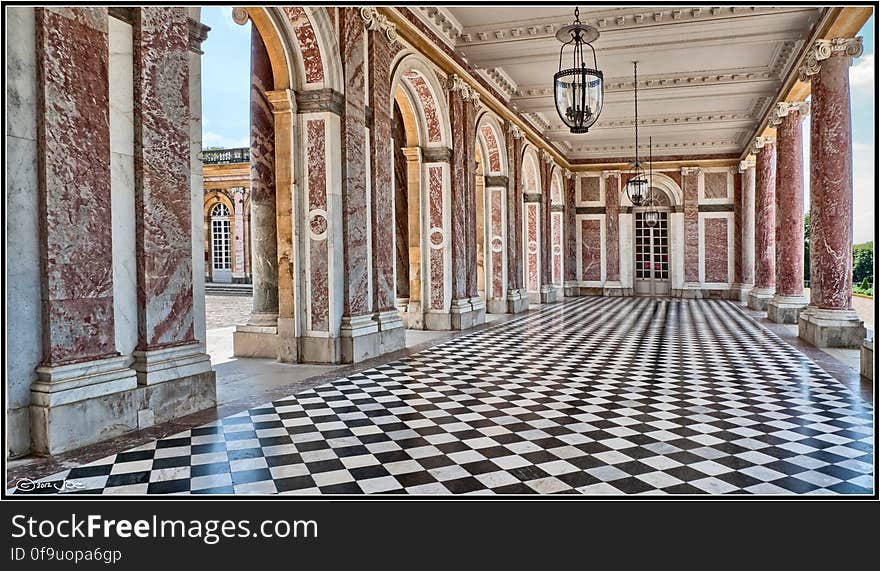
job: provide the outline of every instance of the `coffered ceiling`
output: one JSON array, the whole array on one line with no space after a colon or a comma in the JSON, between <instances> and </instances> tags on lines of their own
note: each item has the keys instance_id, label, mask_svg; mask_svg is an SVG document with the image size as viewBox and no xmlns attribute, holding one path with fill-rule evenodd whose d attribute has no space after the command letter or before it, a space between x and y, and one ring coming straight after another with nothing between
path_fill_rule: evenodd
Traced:
<instances>
[{"instance_id":1,"label":"coffered ceiling","mask_svg":"<svg viewBox=\"0 0 880 571\"><path fill-rule=\"evenodd\" d=\"M633 61L639 61L640 146L653 136L655 156L680 156L729 155L741 153L785 80L810 33L827 8L802 6L774 7L770 6L678 7L671 6L581 7L581 20L598 28L601 35L595 43L599 67L605 75L605 105L598 123L585 135L571 135L556 114L552 94L552 76L558 68L560 43L555 38L556 29L573 21L574 6L512 7L496 6L478 7L421 7L414 9L425 22L507 98L511 106L527 118L554 143L559 151L575 162L617 159L633 155Z\"/></svg>"}]
</instances>

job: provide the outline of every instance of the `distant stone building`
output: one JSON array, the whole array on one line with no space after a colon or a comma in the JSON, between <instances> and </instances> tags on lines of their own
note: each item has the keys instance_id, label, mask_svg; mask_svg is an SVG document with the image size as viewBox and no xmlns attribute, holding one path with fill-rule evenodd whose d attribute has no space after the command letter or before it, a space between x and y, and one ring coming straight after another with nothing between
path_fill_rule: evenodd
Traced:
<instances>
[{"instance_id":1,"label":"distant stone building","mask_svg":"<svg viewBox=\"0 0 880 571\"><path fill-rule=\"evenodd\" d=\"M250 202L250 148L245 148L231 149L213 149L203 151L204 199L204 253L206 281L224 283L251 283Z\"/></svg>"}]
</instances>

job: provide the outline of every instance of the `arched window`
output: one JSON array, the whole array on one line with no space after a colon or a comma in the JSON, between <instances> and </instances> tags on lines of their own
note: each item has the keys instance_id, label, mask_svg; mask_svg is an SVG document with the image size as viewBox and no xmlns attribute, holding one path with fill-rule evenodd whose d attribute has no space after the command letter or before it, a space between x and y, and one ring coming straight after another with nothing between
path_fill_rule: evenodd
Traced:
<instances>
[{"instance_id":1,"label":"arched window","mask_svg":"<svg viewBox=\"0 0 880 571\"><path fill-rule=\"evenodd\" d=\"M212 267L215 272L231 271L230 244L230 229L229 210L226 205L222 203L218 203L211 209L211 228L212 250Z\"/></svg>"}]
</instances>

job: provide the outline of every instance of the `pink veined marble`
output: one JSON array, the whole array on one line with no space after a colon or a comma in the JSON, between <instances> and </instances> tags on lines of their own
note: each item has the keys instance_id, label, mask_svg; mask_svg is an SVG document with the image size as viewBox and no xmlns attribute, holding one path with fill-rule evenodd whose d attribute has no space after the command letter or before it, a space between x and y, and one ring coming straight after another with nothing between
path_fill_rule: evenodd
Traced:
<instances>
[{"instance_id":1,"label":"pink veined marble","mask_svg":"<svg viewBox=\"0 0 880 571\"><path fill-rule=\"evenodd\" d=\"M436 102L434 95L430 87L424 78L416 71L408 71L402 75L409 83L416 93L422 108L424 115L429 142L440 142L442 137Z\"/></svg>"},{"instance_id":2,"label":"pink veined marble","mask_svg":"<svg viewBox=\"0 0 880 571\"><path fill-rule=\"evenodd\" d=\"M429 229L430 240L433 247L429 247L430 253L430 290L431 308L436 309L444 309L445 302L444 289L444 264L443 205L443 169L439 166L429 166L428 171L429 193L429 218L430 222Z\"/></svg>"},{"instance_id":3,"label":"pink veined marble","mask_svg":"<svg viewBox=\"0 0 880 571\"><path fill-rule=\"evenodd\" d=\"M562 274L563 259L562 252L562 225L563 215L560 211L551 213L552 231L552 243L551 247L552 259L552 280L554 285L561 286L563 281Z\"/></svg>"},{"instance_id":4,"label":"pink veined marble","mask_svg":"<svg viewBox=\"0 0 880 571\"><path fill-rule=\"evenodd\" d=\"M309 237L309 255L310 295L310 326L313 331L329 331L329 309L328 264L328 243L325 223L323 235ZM307 175L309 203L309 210L327 210L326 193L325 121L321 119L313 119L306 122L308 149Z\"/></svg>"},{"instance_id":5,"label":"pink veined marble","mask_svg":"<svg viewBox=\"0 0 880 571\"><path fill-rule=\"evenodd\" d=\"M724 172L706 172L704 175L704 196L708 199L722 199L728 197L728 173Z\"/></svg>"},{"instance_id":6,"label":"pink veined marble","mask_svg":"<svg viewBox=\"0 0 880 571\"><path fill-rule=\"evenodd\" d=\"M371 212L373 279L373 311L388 311L394 309L396 299L394 277L394 239L395 225L393 176L392 167L393 155L392 140L389 42L383 31L373 30L368 32L370 103L373 110L373 127L370 132L371 172L372 176L371 197Z\"/></svg>"},{"instance_id":7,"label":"pink veined marble","mask_svg":"<svg viewBox=\"0 0 880 571\"><path fill-rule=\"evenodd\" d=\"M684 281L689 282L699 282L699 209L698 183L699 173L691 172L683 176L684 212L684 254Z\"/></svg>"},{"instance_id":8,"label":"pink veined marble","mask_svg":"<svg viewBox=\"0 0 880 571\"><path fill-rule=\"evenodd\" d=\"M575 177L571 177L565 181L565 219L563 227L563 235L565 256L563 265L565 280L570 281L577 280L576 271L577 246L576 235L575 181Z\"/></svg>"},{"instance_id":9,"label":"pink veined marble","mask_svg":"<svg viewBox=\"0 0 880 571\"><path fill-rule=\"evenodd\" d=\"M508 131L506 138L508 162L507 236L508 268L507 276L508 284L508 291L521 289L521 281L523 273L522 238L523 227L521 210L522 206L521 177L522 173L522 139L512 137Z\"/></svg>"},{"instance_id":10,"label":"pink veined marble","mask_svg":"<svg viewBox=\"0 0 880 571\"><path fill-rule=\"evenodd\" d=\"M850 105L849 70L851 58L842 52L833 52L829 58L821 62L819 73L811 78L812 101L811 106L811 244L811 304L824 309L844 310L852 308L852 251L853 205L851 113Z\"/></svg>"},{"instance_id":11,"label":"pink veined marble","mask_svg":"<svg viewBox=\"0 0 880 571\"><path fill-rule=\"evenodd\" d=\"M530 291L538 291L540 286L539 265L538 221L539 217L539 205L535 203L526 203L527 231L527 254L528 274L527 289Z\"/></svg>"},{"instance_id":12,"label":"pink veined marble","mask_svg":"<svg viewBox=\"0 0 880 571\"><path fill-rule=\"evenodd\" d=\"M742 232L741 232L743 260L741 283L753 284L755 280L754 251L755 215L755 172L754 167L749 167L742 173L741 180L742 203L741 214Z\"/></svg>"},{"instance_id":13,"label":"pink veined marble","mask_svg":"<svg viewBox=\"0 0 880 571\"><path fill-rule=\"evenodd\" d=\"M321 83L324 79L323 64L319 44L314 32L311 22L304 8L297 6L287 6L283 8L287 15L302 55L302 63L307 83ZM324 8L311 8L315 9L326 9Z\"/></svg>"},{"instance_id":14,"label":"pink veined marble","mask_svg":"<svg viewBox=\"0 0 880 571\"><path fill-rule=\"evenodd\" d=\"M756 154L755 183L755 288L775 288L775 278L776 274L775 259L775 144L768 143Z\"/></svg>"},{"instance_id":15,"label":"pink veined marble","mask_svg":"<svg viewBox=\"0 0 880 571\"><path fill-rule=\"evenodd\" d=\"M704 222L704 245L705 281L712 283L725 283L729 282L728 261L729 250L728 239L728 220L724 218L717 218L705 217Z\"/></svg>"},{"instance_id":16,"label":"pink veined marble","mask_svg":"<svg viewBox=\"0 0 880 571\"><path fill-rule=\"evenodd\" d=\"M581 280L586 281L601 281L601 221L594 219L581 219Z\"/></svg>"},{"instance_id":17,"label":"pink veined marble","mask_svg":"<svg viewBox=\"0 0 880 571\"><path fill-rule=\"evenodd\" d=\"M586 176L588 177L581 177L580 184L581 182L581 202L600 202L600 178L598 177Z\"/></svg>"},{"instance_id":18,"label":"pink veined marble","mask_svg":"<svg viewBox=\"0 0 880 571\"><path fill-rule=\"evenodd\" d=\"M541 252L540 277L542 286L550 286L553 282L553 241L551 216L552 214L550 201L552 192L553 164L546 161L541 161L541 179L542 187L541 191L540 230L540 244Z\"/></svg>"},{"instance_id":19,"label":"pink veined marble","mask_svg":"<svg viewBox=\"0 0 880 571\"><path fill-rule=\"evenodd\" d=\"M466 104L458 90L451 90L449 94L449 111L453 140L452 159L449 165L451 173L451 226L450 230L451 254L452 300L470 298L469 285L469 274L471 270L469 262L469 231L476 230L469 223L468 209L474 176L466 166L468 159L468 147L472 147L473 141L467 141L467 131L472 130L466 118Z\"/></svg>"},{"instance_id":20,"label":"pink veined marble","mask_svg":"<svg viewBox=\"0 0 880 571\"><path fill-rule=\"evenodd\" d=\"M485 142L488 153L488 159L489 169L492 174L500 173L501 169L501 165L498 141L494 130L490 124L483 124L480 130L480 132Z\"/></svg>"},{"instance_id":21,"label":"pink veined marble","mask_svg":"<svg viewBox=\"0 0 880 571\"><path fill-rule=\"evenodd\" d=\"M503 261L503 229L502 220L503 198L503 191L499 190L490 190L490 210L491 232L490 248L491 258L492 293L494 298L497 299L501 297L503 292L503 285L502 281L503 271L502 265Z\"/></svg>"},{"instance_id":22,"label":"pink veined marble","mask_svg":"<svg viewBox=\"0 0 880 571\"><path fill-rule=\"evenodd\" d=\"M39 149L43 160L36 165L39 170L40 205L46 217L40 231L43 289L43 365L52 366L116 356L113 302L110 169L107 8L69 7L36 8L37 60L39 81L37 98L42 118L37 127Z\"/></svg>"},{"instance_id":23,"label":"pink veined marble","mask_svg":"<svg viewBox=\"0 0 880 571\"><path fill-rule=\"evenodd\" d=\"M619 224L618 219L619 199L619 185L621 181L619 176L608 176L605 180L606 195L605 200L606 234L606 248L607 252L606 271L606 277L607 281L619 281Z\"/></svg>"},{"instance_id":24,"label":"pink veined marble","mask_svg":"<svg viewBox=\"0 0 880 571\"><path fill-rule=\"evenodd\" d=\"M368 197L367 190L365 108L367 102L365 90L365 74L364 25L358 8L340 8L340 30L345 90L345 111L342 120L342 147L345 153L343 164L342 221L343 245L343 311L345 316L356 316L370 313L371 303L369 292L370 262L368 256Z\"/></svg>"},{"instance_id":25,"label":"pink veined marble","mask_svg":"<svg viewBox=\"0 0 880 571\"><path fill-rule=\"evenodd\" d=\"M781 118L781 123L777 126L776 211L776 294L791 296L803 295L804 231L803 156L801 118L799 111L791 110L787 115Z\"/></svg>"},{"instance_id":26,"label":"pink veined marble","mask_svg":"<svg viewBox=\"0 0 880 571\"><path fill-rule=\"evenodd\" d=\"M187 16L184 8L164 7L142 7L134 27L133 36L134 51L135 195L139 349L146 350L194 342L191 227L190 156L189 48Z\"/></svg>"}]
</instances>

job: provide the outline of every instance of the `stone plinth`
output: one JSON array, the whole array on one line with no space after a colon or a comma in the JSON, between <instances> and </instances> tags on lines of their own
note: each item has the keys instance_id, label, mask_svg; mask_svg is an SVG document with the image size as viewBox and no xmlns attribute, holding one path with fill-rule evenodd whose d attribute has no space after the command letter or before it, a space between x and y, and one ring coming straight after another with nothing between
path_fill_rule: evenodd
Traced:
<instances>
[{"instance_id":1,"label":"stone plinth","mask_svg":"<svg viewBox=\"0 0 880 571\"><path fill-rule=\"evenodd\" d=\"M795 295L787 296L776 292L773 297L767 304L768 319L774 323L797 324L800 314L804 311L807 306L807 298L803 295Z\"/></svg>"},{"instance_id":2,"label":"stone plinth","mask_svg":"<svg viewBox=\"0 0 880 571\"><path fill-rule=\"evenodd\" d=\"M874 380L874 375L873 366L874 362L873 353L873 341L871 340L865 339L862 344L860 350L860 374L872 381Z\"/></svg>"},{"instance_id":3,"label":"stone plinth","mask_svg":"<svg viewBox=\"0 0 880 571\"><path fill-rule=\"evenodd\" d=\"M766 311L770 302L774 296L774 288L758 287L753 287L748 294L748 307L757 311Z\"/></svg>"},{"instance_id":4,"label":"stone plinth","mask_svg":"<svg viewBox=\"0 0 880 571\"><path fill-rule=\"evenodd\" d=\"M848 309L844 310L822 309L811 305L801 312L798 322L799 336L808 342L818 347L847 348L859 348L866 336L866 330L863 323L854 310Z\"/></svg>"},{"instance_id":5,"label":"stone plinth","mask_svg":"<svg viewBox=\"0 0 880 571\"><path fill-rule=\"evenodd\" d=\"M236 357L277 358L279 353L278 344L278 330L277 325L248 325L238 325L233 333L233 353Z\"/></svg>"}]
</instances>

